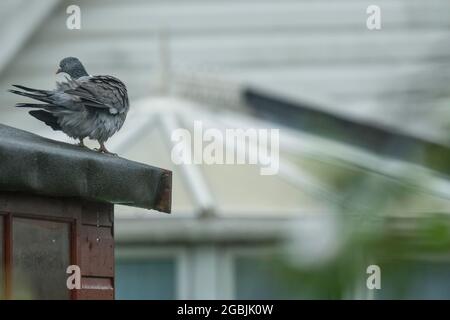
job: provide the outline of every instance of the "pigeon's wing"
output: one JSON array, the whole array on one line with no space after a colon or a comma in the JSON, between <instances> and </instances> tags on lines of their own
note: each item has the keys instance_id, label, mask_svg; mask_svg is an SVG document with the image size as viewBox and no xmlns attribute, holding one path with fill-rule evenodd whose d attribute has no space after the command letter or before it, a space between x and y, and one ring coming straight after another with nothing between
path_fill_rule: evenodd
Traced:
<instances>
[{"instance_id":1,"label":"pigeon's wing","mask_svg":"<svg viewBox=\"0 0 450 320\"><path fill-rule=\"evenodd\" d=\"M111 114L127 113L129 105L127 91L125 85L117 78L110 76L92 76L90 77L85 77L78 80L70 80L72 81L76 81L77 85L73 88L64 90L64 93L78 97L85 107L90 108L94 108L98 110L107 110Z\"/></svg>"}]
</instances>

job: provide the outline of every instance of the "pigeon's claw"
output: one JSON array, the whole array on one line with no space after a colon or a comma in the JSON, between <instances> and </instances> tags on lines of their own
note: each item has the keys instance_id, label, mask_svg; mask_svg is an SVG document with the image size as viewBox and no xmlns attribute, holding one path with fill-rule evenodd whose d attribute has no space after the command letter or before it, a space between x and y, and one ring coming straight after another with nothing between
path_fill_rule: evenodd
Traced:
<instances>
[{"instance_id":1,"label":"pigeon's claw","mask_svg":"<svg viewBox=\"0 0 450 320\"><path fill-rule=\"evenodd\" d=\"M96 149L94 149L100 153L103 153L115 156L117 156L117 154L115 153L111 153L113 152L108 151L103 142L99 142L100 146L100 148Z\"/></svg>"}]
</instances>

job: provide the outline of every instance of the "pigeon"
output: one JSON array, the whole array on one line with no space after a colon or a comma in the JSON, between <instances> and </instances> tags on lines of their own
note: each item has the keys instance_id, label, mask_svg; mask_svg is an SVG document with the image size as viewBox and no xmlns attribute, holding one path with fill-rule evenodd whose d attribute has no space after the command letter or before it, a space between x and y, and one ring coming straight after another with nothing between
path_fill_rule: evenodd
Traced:
<instances>
[{"instance_id":1,"label":"pigeon","mask_svg":"<svg viewBox=\"0 0 450 320\"><path fill-rule=\"evenodd\" d=\"M57 74L62 72L67 74L65 81L57 83L55 90L40 90L18 85L13 86L24 91L9 90L9 92L34 99L45 103L18 103L15 107L38 109L29 111L30 115L43 122L54 130L60 130L70 137L79 140L79 146L84 147L84 138L89 138L98 141L100 148L95 149L102 153L113 154L106 149L105 143L110 137L120 130L126 118L129 108L129 101L125 84L115 77L107 75L89 75L80 60L74 57L67 57L60 61Z\"/></svg>"}]
</instances>

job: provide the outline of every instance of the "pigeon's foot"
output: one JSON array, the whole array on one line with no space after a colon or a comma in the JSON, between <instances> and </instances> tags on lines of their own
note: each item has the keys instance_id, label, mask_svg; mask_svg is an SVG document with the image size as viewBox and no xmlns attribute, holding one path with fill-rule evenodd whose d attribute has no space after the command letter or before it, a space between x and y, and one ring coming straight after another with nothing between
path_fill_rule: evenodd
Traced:
<instances>
[{"instance_id":1,"label":"pigeon's foot","mask_svg":"<svg viewBox=\"0 0 450 320\"><path fill-rule=\"evenodd\" d=\"M100 148L96 149L94 149L100 153L103 153L115 156L117 156L117 154L115 153L111 153L113 152L108 151L104 144L105 143L99 142L100 144Z\"/></svg>"},{"instance_id":2,"label":"pigeon's foot","mask_svg":"<svg viewBox=\"0 0 450 320\"><path fill-rule=\"evenodd\" d=\"M84 139L80 139L80 142L77 144L76 145L83 148L88 148L84 143Z\"/></svg>"}]
</instances>

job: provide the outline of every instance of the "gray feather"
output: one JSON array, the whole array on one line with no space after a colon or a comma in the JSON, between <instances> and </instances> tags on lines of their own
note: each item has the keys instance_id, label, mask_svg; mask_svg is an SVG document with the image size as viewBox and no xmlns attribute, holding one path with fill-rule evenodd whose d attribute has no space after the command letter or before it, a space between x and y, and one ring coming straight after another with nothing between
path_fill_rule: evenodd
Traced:
<instances>
[{"instance_id":1,"label":"gray feather","mask_svg":"<svg viewBox=\"0 0 450 320\"><path fill-rule=\"evenodd\" d=\"M46 111L30 113L36 118L43 121L54 129L59 128L70 137L80 139L87 137L102 142L106 141L122 127L129 109L127 90L124 84L117 78L110 76L83 76L76 79L67 78L62 82L56 84L56 89L50 91L35 89L17 85L14 86L25 91L10 90L10 92L44 102L47 104L31 104L23 103L16 105L20 107L38 108Z\"/></svg>"}]
</instances>

